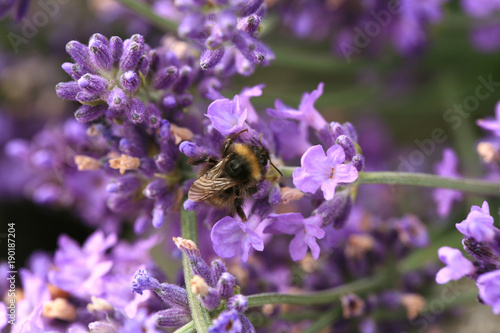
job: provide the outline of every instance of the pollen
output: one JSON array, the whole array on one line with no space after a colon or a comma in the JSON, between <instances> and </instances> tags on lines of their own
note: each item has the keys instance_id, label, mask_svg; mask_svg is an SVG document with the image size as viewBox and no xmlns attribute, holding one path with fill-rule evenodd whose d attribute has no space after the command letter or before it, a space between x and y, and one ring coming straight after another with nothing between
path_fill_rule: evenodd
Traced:
<instances>
[{"instance_id":1,"label":"pollen","mask_svg":"<svg viewBox=\"0 0 500 333\"><path fill-rule=\"evenodd\" d=\"M171 128L170 130L173 135L175 139L175 144L178 144L183 141L190 141L193 139L194 135L192 131L190 129L183 127L176 126L175 124L171 124Z\"/></svg>"},{"instance_id":2,"label":"pollen","mask_svg":"<svg viewBox=\"0 0 500 333\"><path fill-rule=\"evenodd\" d=\"M80 155L76 155L74 158L75 164L76 164L79 171L96 170L100 168L101 164L98 160L88 156Z\"/></svg>"},{"instance_id":3,"label":"pollen","mask_svg":"<svg viewBox=\"0 0 500 333\"><path fill-rule=\"evenodd\" d=\"M110 159L109 162L110 167L114 169L119 169L121 175L122 173L122 175L128 170L133 170L137 169L140 165L140 160L141 159L123 154L122 153L121 157Z\"/></svg>"},{"instance_id":4,"label":"pollen","mask_svg":"<svg viewBox=\"0 0 500 333\"><path fill-rule=\"evenodd\" d=\"M331 179L333 179L335 175L335 168L332 168L332 172L330 178Z\"/></svg>"},{"instance_id":5,"label":"pollen","mask_svg":"<svg viewBox=\"0 0 500 333\"><path fill-rule=\"evenodd\" d=\"M43 305L43 316L50 319L56 319L68 321L72 321L76 319L77 316L76 309L73 305L69 303L67 299L63 298L56 298L55 300L46 302Z\"/></svg>"},{"instance_id":6,"label":"pollen","mask_svg":"<svg viewBox=\"0 0 500 333\"><path fill-rule=\"evenodd\" d=\"M499 154L495 148L491 143L487 142L480 142L477 147L477 151L480 156L485 163L489 163L496 162L500 160L500 158Z\"/></svg>"},{"instance_id":7,"label":"pollen","mask_svg":"<svg viewBox=\"0 0 500 333\"><path fill-rule=\"evenodd\" d=\"M198 294L203 297L203 296L207 296L209 292L209 287L205 280L201 277L197 275L196 275L191 279L190 284L191 290L193 294Z\"/></svg>"},{"instance_id":8,"label":"pollen","mask_svg":"<svg viewBox=\"0 0 500 333\"><path fill-rule=\"evenodd\" d=\"M89 312L100 311L109 312L114 310L114 308L110 303L103 299L93 296L91 297L92 303L87 304L87 309Z\"/></svg>"}]
</instances>

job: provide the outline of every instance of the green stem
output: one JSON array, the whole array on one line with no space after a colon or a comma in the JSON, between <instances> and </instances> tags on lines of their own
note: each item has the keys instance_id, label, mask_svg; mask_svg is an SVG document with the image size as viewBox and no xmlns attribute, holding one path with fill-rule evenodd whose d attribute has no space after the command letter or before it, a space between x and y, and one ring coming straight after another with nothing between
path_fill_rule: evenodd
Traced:
<instances>
[{"instance_id":1,"label":"green stem","mask_svg":"<svg viewBox=\"0 0 500 333\"><path fill-rule=\"evenodd\" d=\"M167 32L177 32L177 23L166 19L159 16L147 5L139 1L135 0L116 0L119 2L140 16L141 16L149 22L154 25L158 28Z\"/></svg>"},{"instance_id":2,"label":"green stem","mask_svg":"<svg viewBox=\"0 0 500 333\"><path fill-rule=\"evenodd\" d=\"M190 282L193 276L189 260L185 254L183 254L183 267L186 287L188 295L190 309L196 331L199 333L207 333L210 322L210 317L206 309L202 307L195 294L192 293L190 286ZM195 212L191 211L187 211L183 209L183 205L182 204L180 213L181 219L181 232L182 238L191 240L197 243L197 224Z\"/></svg>"},{"instance_id":3,"label":"green stem","mask_svg":"<svg viewBox=\"0 0 500 333\"><path fill-rule=\"evenodd\" d=\"M190 322L176 330L174 333L195 333L196 331L195 329L195 325L193 321Z\"/></svg>"},{"instance_id":4,"label":"green stem","mask_svg":"<svg viewBox=\"0 0 500 333\"><path fill-rule=\"evenodd\" d=\"M500 196L500 183L464 178L448 178L430 174L393 172L364 172L359 175L357 182L360 184L377 184L400 185L420 186L424 187L443 188L452 189L467 192L488 195Z\"/></svg>"},{"instance_id":5,"label":"green stem","mask_svg":"<svg viewBox=\"0 0 500 333\"><path fill-rule=\"evenodd\" d=\"M358 280L354 282L337 287L316 292L312 292L299 294L269 293L265 293L248 296L248 307L255 307L267 304L281 304L304 305L314 305L334 303L343 295L350 293L359 293L382 285L387 282L387 277L384 271L381 273L369 278Z\"/></svg>"},{"instance_id":6,"label":"green stem","mask_svg":"<svg viewBox=\"0 0 500 333\"><path fill-rule=\"evenodd\" d=\"M500 196L500 183L466 178L448 178L430 174L416 173L392 172L361 172L357 181L358 184L376 184L399 185L415 186L452 189L472 193L485 195ZM286 178L293 176L293 170L297 167L281 167L280 170Z\"/></svg>"}]
</instances>

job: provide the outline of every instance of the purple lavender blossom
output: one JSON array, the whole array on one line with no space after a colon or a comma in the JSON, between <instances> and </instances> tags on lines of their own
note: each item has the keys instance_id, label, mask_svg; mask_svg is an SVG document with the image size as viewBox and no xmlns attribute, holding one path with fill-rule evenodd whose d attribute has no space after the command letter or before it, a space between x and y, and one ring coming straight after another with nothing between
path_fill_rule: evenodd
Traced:
<instances>
[{"instance_id":1,"label":"purple lavender blossom","mask_svg":"<svg viewBox=\"0 0 500 333\"><path fill-rule=\"evenodd\" d=\"M340 183L353 183L358 177L358 171L352 164L343 164L345 161L345 154L343 149L337 145L330 147L326 153L319 144L308 149L301 158L301 167L295 169L293 173L293 181L295 186L303 192L314 193L320 188L323 192L324 197L327 201L333 199L336 186Z\"/></svg>"},{"instance_id":2,"label":"purple lavender blossom","mask_svg":"<svg viewBox=\"0 0 500 333\"><path fill-rule=\"evenodd\" d=\"M475 269L474 265L467 259L463 256L460 250L445 246L446 247L441 247L438 251L439 258L446 266L439 271L436 276L436 282L439 284L444 284L452 280L456 280L460 279L464 276L474 273Z\"/></svg>"},{"instance_id":3,"label":"purple lavender blossom","mask_svg":"<svg viewBox=\"0 0 500 333\"><path fill-rule=\"evenodd\" d=\"M500 102L498 102L495 108L495 111L496 119L481 119L477 120L477 125L484 129L491 131L496 136L500 136Z\"/></svg>"},{"instance_id":4,"label":"purple lavender blossom","mask_svg":"<svg viewBox=\"0 0 500 333\"><path fill-rule=\"evenodd\" d=\"M71 291L76 295L83 297L93 295L101 295L105 289L102 277L110 271L114 263L105 257L105 251L116 243L116 235L112 235L105 237L103 233L98 231L89 237L82 247L65 235L60 236L58 242L59 248L56 252L54 258L54 264L58 269L50 272L49 273L49 281L56 286L64 290Z\"/></svg>"},{"instance_id":5,"label":"purple lavender blossom","mask_svg":"<svg viewBox=\"0 0 500 333\"><path fill-rule=\"evenodd\" d=\"M283 119L293 119L298 120L307 124L318 131L325 127L327 123L318 111L315 109L314 104L319 97L323 94L323 88L324 84L320 83L317 89L309 93L304 93L302 97L301 101L297 110L287 107L281 100L277 99L275 102L275 109L267 109L267 113L273 117Z\"/></svg>"},{"instance_id":6,"label":"purple lavender blossom","mask_svg":"<svg viewBox=\"0 0 500 333\"><path fill-rule=\"evenodd\" d=\"M439 216L443 218L447 216L451 210L453 201L458 201L462 200L463 196L462 192L454 190L446 189L437 189L433 191L433 197L437 205L437 209ZM458 158L453 150L447 147L443 152L443 160L439 163L435 165L435 173L440 176L454 178L458 178L461 176L457 171L458 162Z\"/></svg>"},{"instance_id":7,"label":"purple lavender blossom","mask_svg":"<svg viewBox=\"0 0 500 333\"><path fill-rule=\"evenodd\" d=\"M264 229L264 233L283 234L289 234L294 236L289 245L289 253L294 261L302 260L305 257L308 247L311 251L312 255L315 260L319 259L320 249L317 243L316 239L321 239L325 236L325 232L320 226L324 223L320 216L315 215L305 219L301 213L287 213L285 214L272 214L267 217L273 221Z\"/></svg>"},{"instance_id":8,"label":"purple lavender blossom","mask_svg":"<svg viewBox=\"0 0 500 333\"><path fill-rule=\"evenodd\" d=\"M264 247L263 239L255 230L260 220L257 216L253 215L249 217L247 222L243 223L232 217L227 216L220 220L214 225L210 234L214 249L218 256L222 258L230 258L240 254L243 261L246 262L248 259L250 249L253 248L258 251L263 251Z\"/></svg>"},{"instance_id":9,"label":"purple lavender blossom","mask_svg":"<svg viewBox=\"0 0 500 333\"><path fill-rule=\"evenodd\" d=\"M210 119L214 128L218 130L221 134L226 135L237 133L245 128L245 122L247 118L247 108L242 108L240 105L240 99L238 95L236 95L232 101L228 99L222 99L216 100L209 105L206 116Z\"/></svg>"},{"instance_id":10,"label":"purple lavender blossom","mask_svg":"<svg viewBox=\"0 0 500 333\"><path fill-rule=\"evenodd\" d=\"M486 241L491 241L495 234L495 230L498 230L494 226L494 221L493 217L489 214L489 207L488 203L484 200L482 207L476 206L472 206L471 210L466 219L461 222L456 224L457 229L464 235L468 237L472 237L476 240L481 242Z\"/></svg>"},{"instance_id":11,"label":"purple lavender blossom","mask_svg":"<svg viewBox=\"0 0 500 333\"><path fill-rule=\"evenodd\" d=\"M496 316L500 314L500 270L497 270L480 275L476 282L479 290L479 295L482 301L486 304L492 307L493 312Z\"/></svg>"},{"instance_id":12,"label":"purple lavender blossom","mask_svg":"<svg viewBox=\"0 0 500 333\"><path fill-rule=\"evenodd\" d=\"M238 313L235 309L231 309L233 310L228 310L221 312L217 318L213 320L212 324L209 328L209 333L241 333L243 328Z\"/></svg>"}]
</instances>

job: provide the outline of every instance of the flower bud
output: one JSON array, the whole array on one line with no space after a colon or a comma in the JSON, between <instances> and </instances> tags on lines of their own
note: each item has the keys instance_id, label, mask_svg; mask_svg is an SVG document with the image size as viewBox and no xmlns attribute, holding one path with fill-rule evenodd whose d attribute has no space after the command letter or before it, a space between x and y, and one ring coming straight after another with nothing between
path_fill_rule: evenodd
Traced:
<instances>
[{"instance_id":1,"label":"flower bud","mask_svg":"<svg viewBox=\"0 0 500 333\"><path fill-rule=\"evenodd\" d=\"M236 286L236 282L235 277L231 274L227 272L223 272L225 273L222 273L217 283L216 289L219 294L221 298L226 299L230 297L234 294L234 287Z\"/></svg>"},{"instance_id":2,"label":"flower bud","mask_svg":"<svg viewBox=\"0 0 500 333\"><path fill-rule=\"evenodd\" d=\"M139 60L143 52L144 46L137 42L129 41L125 47L122 55L120 59L120 69L124 72L128 71L133 70L137 67Z\"/></svg>"},{"instance_id":3,"label":"flower bud","mask_svg":"<svg viewBox=\"0 0 500 333\"><path fill-rule=\"evenodd\" d=\"M238 24L238 29L244 31L251 36L255 36L257 35L259 26L261 22L261 17L258 16L254 14L247 17Z\"/></svg>"},{"instance_id":4,"label":"flower bud","mask_svg":"<svg viewBox=\"0 0 500 333\"><path fill-rule=\"evenodd\" d=\"M112 58L111 54L109 50L109 43L105 37L97 33L90 39L89 47L91 59L95 67L101 70L106 71L110 71L112 68ZM96 35L103 37L101 38L95 38Z\"/></svg>"},{"instance_id":5,"label":"flower bud","mask_svg":"<svg viewBox=\"0 0 500 333\"><path fill-rule=\"evenodd\" d=\"M189 86L193 72L192 68L190 66L184 65L179 70L179 76L175 83L174 88L173 86L173 91L179 94L183 93Z\"/></svg>"},{"instance_id":6,"label":"flower bud","mask_svg":"<svg viewBox=\"0 0 500 333\"><path fill-rule=\"evenodd\" d=\"M90 52L87 46L77 41L71 41L67 43L66 48L67 53L72 57L76 64L80 66L84 72L89 73L94 73L95 71L90 56Z\"/></svg>"},{"instance_id":7,"label":"flower bud","mask_svg":"<svg viewBox=\"0 0 500 333\"><path fill-rule=\"evenodd\" d=\"M170 67L163 68L157 72L153 78L152 84L155 89L166 89L171 86L174 82L179 76L179 71L177 67L175 66L168 66Z\"/></svg>"},{"instance_id":8,"label":"flower bud","mask_svg":"<svg viewBox=\"0 0 500 333\"><path fill-rule=\"evenodd\" d=\"M143 77L146 77L148 73L149 67L149 60L147 56L146 55L142 55L138 61L137 70Z\"/></svg>"},{"instance_id":9,"label":"flower bud","mask_svg":"<svg viewBox=\"0 0 500 333\"><path fill-rule=\"evenodd\" d=\"M338 229L343 227L349 215L352 208L352 202L349 196L341 192L335 194L333 199L324 201L315 211L315 215L319 215L323 221L323 226L325 226L333 223L334 228Z\"/></svg>"},{"instance_id":10,"label":"flower bud","mask_svg":"<svg viewBox=\"0 0 500 333\"><path fill-rule=\"evenodd\" d=\"M144 105L139 99L135 98L131 100L131 102L127 111L128 111L128 118L134 123L142 123L144 120L146 111Z\"/></svg>"},{"instance_id":11,"label":"flower bud","mask_svg":"<svg viewBox=\"0 0 500 333\"><path fill-rule=\"evenodd\" d=\"M165 180L160 178L157 178L152 181L144 188L143 193L147 198L154 199L166 193L167 191L167 184Z\"/></svg>"},{"instance_id":12,"label":"flower bud","mask_svg":"<svg viewBox=\"0 0 500 333\"><path fill-rule=\"evenodd\" d=\"M356 154L352 159L352 163L356 169L360 172L364 169L365 163L364 157L362 155L358 154Z\"/></svg>"},{"instance_id":13,"label":"flower bud","mask_svg":"<svg viewBox=\"0 0 500 333\"><path fill-rule=\"evenodd\" d=\"M208 49L204 50L200 57L200 66L202 70L206 70L211 69L219 63L223 56L225 52L225 48L222 46L214 50L210 50Z\"/></svg>"},{"instance_id":14,"label":"flower bud","mask_svg":"<svg viewBox=\"0 0 500 333\"><path fill-rule=\"evenodd\" d=\"M106 110L107 110L107 106L103 104L98 105L94 106L88 105L83 105L76 111L74 115L76 119L79 123L85 123L93 121L105 114Z\"/></svg>"},{"instance_id":15,"label":"flower bud","mask_svg":"<svg viewBox=\"0 0 500 333\"><path fill-rule=\"evenodd\" d=\"M160 288L160 284L156 278L150 277L145 269L138 269L134 275L133 280L131 286L133 291L141 295L142 295L144 290L155 290Z\"/></svg>"},{"instance_id":16,"label":"flower bud","mask_svg":"<svg viewBox=\"0 0 500 333\"><path fill-rule=\"evenodd\" d=\"M351 139L345 135L339 135L336 140L336 144L342 147L345 153L345 160L350 162L356 153L356 148L354 144Z\"/></svg>"},{"instance_id":17,"label":"flower bud","mask_svg":"<svg viewBox=\"0 0 500 333\"><path fill-rule=\"evenodd\" d=\"M219 281L223 273L227 272L227 269L224 263L221 259L217 259L213 261L212 260L211 266L213 281Z\"/></svg>"},{"instance_id":18,"label":"flower bud","mask_svg":"<svg viewBox=\"0 0 500 333\"><path fill-rule=\"evenodd\" d=\"M118 66L121 57L123 52L123 42L121 38L117 36L113 36L110 40L110 44L109 48L111 56L112 56L113 66Z\"/></svg>"},{"instance_id":19,"label":"flower bud","mask_svg":"<svg viewBox=\"0 0 500 333\"><path fill-rule=\"evenodd\" d=\"M81 90L81 89L76 81L73 81L69 82L62 82L57 84L56 87L56 94L61 98L74 101L75 100L77 95Z\"/></svg>"},{"instance_id":20,"label":"flower bud","mask_svg":"<svg viewBox=\"0 0 500 333\"><path fill-rule=\"evenodd\" d=\"M124 91L129 94L134 94L142 82L136 72L132 71L127 71L120 76L120 83Z\"/></svg>"},{"instance_id":21,"label":"flower bud","mask_svg":"<svg viewBox=\"0 0 500 333\"><path fill-rule=\"evenodd\" d=\"M154 103L149 102L146 106L146 123L149 127L154 128L158 128L160 124L161 117L161 113Z\"/></svg>"},{"instance_id":22,"label":"flower bud","mask_svg":"<svg viewBox=\"0 0 500 333\"><path fill-rule=\"evenodd\" d=\"M118 111L122 110L126 107L127 101L127 96L124 91L120 88L116 86L108 93L107 98L107 102L110 109Z\"/></svg>"},{"instance_id":23,"label":"flower bud","mask_svg":"<svg viewBox=\"0 0 500 333\"><path fill-rule=\"evenodd\" d=\"M158 311L155 315L156 319L156 323L159 327L163 327L176 328L184 325L191 321L191 315L190 310L185 308L174 307L169 309Z\"/></svg>"},{"instance_id":24,"label":"flower bud","mask_svg":"<svg viewBox=\"0 0 500 333\"><path fill-rule=\"evenodd\" d=\"M141 187L141 183L138 177L134 175L125 175L111 181L106 187L106 191L110 193L116 193L127 194L135 191Z\"/></svg>"}]
</instances>

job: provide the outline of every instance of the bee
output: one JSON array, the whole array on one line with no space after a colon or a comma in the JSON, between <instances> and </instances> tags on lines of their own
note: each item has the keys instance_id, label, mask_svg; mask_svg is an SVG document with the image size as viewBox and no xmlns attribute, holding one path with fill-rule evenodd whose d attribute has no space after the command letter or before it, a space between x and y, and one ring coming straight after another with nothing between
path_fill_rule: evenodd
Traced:
<instances>
[{"instance_id":1,"label":"bee","mask_svg":"<svg viewBox=\"0 0 500 333\"><path fill-rule=\"evenodd\" d=\"M192 201L202 201L214 207L227 209L230 216L234 216L236 212L242 221L246 221L247 218L242 208L244 202L244 198L257 192L257 184L261 182L265 179L267 172L266 167L268 163L282 175L279 169L271 162L269 152L259 140L252 139L252 143L234 143L240 134L248 130L246 129L229 137L221 148L221 160L209 156L205 156L198 159L188 158L188 164L193 165L205 164L204 168L199 172L199 177L191 186L188 193L188 198Z\"/></svg>"}]
</instances>

